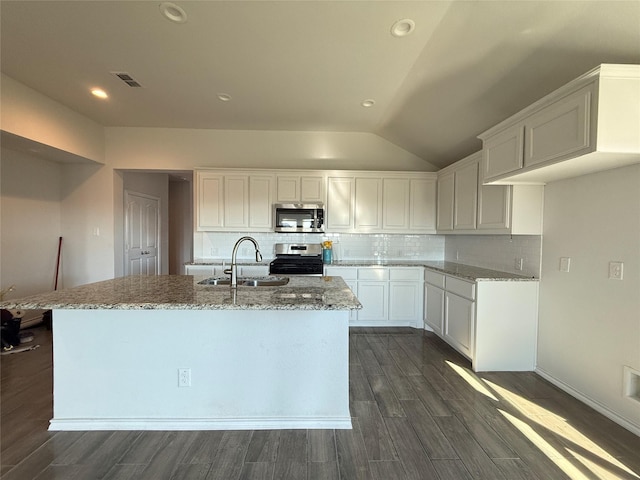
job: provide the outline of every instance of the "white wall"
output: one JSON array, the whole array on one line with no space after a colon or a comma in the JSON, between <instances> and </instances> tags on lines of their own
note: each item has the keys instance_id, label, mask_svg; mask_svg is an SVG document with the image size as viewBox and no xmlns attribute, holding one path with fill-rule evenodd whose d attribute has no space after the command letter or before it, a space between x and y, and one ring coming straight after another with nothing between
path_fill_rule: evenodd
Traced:
<instances>
[{"instance_id":1,"label":"white wall","mask_svg":"<svg viewBox=\"0 0 640 480\"><path fill-rule=\"evenodd\" d=\"M640 431L640 403L623 397L623 365L640 369L640 165L637 165L548 184L545 188L545 201L541 283L540 290L538 366L541 373L566 386L588 402ZM624 261L624 279L620 281L607 279L609 261ZM571 257L570 273L559 272L559 257Z\"/></svg>"},{"instance_id":2,"label":"white wall","mask_svg":"<svg viewBox=\"0 0 640 480\"><path fill-rule=\"evenodd\" d=\"M47 292L53 290L59 237L61 236L61 166L53 162L3 148L0 153L0 289L5 289L15 284L15 291L8 293L5 298L9 299Z\"/></svg>"},{"instance_id":3,"label":"white wall","mask_svg":"<svg viewBox=\"0 0 640 480\"><path fill-rule=\"evenodd\" d=\"M193 198L192 183L189 181L173 181L169 180L169 273L174 274L182 274L184 263L192 261L193 256Z\"/></svg>"},{"instance_id":4,"label":"white wall","mask_svg":"<svg viewBox=\"0 0 640 480\"><path fill-rule=\"evenodd\" d=\"M108 127L106 131L106 148L107 161L115 168L131 169L138 168L174 170L204 167L317 169L437 171L436 167L374 134L351 132L258 131L257 131Z\"/></svg>"},{"instance_id":5,"label":"white wall","mask_svg":"<svg viewBox=\"0 0 640 480\"><path fill-rule=\"evenodd\" d=\"M2 106L2 114L0 118L0 129L7 132L98 162L103 162L105 154L104 131L102 126L79 114L65 106L31 89L7 76L2 74L0 78L0 102Z\"/></svg>"}]
</instances>

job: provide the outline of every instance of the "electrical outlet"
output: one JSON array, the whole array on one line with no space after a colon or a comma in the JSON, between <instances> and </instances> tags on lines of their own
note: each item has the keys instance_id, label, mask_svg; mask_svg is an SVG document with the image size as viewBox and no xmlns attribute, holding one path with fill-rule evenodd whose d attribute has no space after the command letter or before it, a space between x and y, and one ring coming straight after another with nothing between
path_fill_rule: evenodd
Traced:
<instances>
[{"instance_id":1,"label":"electrical outlet","mask_svg":"<svg viewBox=\"0 0 640 480\"><path fill-rule=\"evenodd\" d=\"M178 386L181 387L190 387L191 385L191 369L189 368L182 368L178 369Z\"/></svg>"},{"instance_id":2,"label":"electrical outlet","mask_svg":"<svg viewBox=\"0 0 640 480\"><path fill-rule=\"evenodd\" d=\"M623 278L623 262L622 262L613 261L609 262L609 279L620 280L624 279Z\"/></svg>"},{"instance_id":3,"label":"electrical outlet","mask_svg":"<svg viewBox=\"0 0 640 480\"><path fill-rule=\"evenodd\" d=\"M459 260L459 252L460 251L456 250L456 260Z\"/></svg>"},{"instance_id":4,"label":"electrical outlet","mask_svg":"<svg viewBox=\"0 0 640 480\"><path fill-rule=\"evenodd\" d=\"M569 257L561 257L560 260L559 270L566 273L570 271L570 266L571 258Z\"/></svg>"},{"instance_id":5,"label":"electrical outlet","mask_svg":"<svg viewBox=\"0 0 640 480\"><path fill-rule=\"evenodd\" d=\"M210 252L212 256L214 256L218 254L218 248L214 247L212 247Z\"/></svg>"},{"instance_id":6,"label":"electrical outlet","mask_svg":"<svg viewBox=\"0 0 640 480\"><path fill-rule=\"evenodd\" d=\"M515 258L515 262L514 266L517 271L522 271L523 269L523 258Z\"/></svg>"}]
</instances>

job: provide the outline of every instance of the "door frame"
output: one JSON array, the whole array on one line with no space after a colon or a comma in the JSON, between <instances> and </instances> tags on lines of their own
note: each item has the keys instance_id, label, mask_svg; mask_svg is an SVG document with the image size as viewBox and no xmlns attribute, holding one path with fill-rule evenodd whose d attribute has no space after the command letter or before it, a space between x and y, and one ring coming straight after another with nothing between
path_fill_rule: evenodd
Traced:
<instances>
[{"instance_id":1,"label":"door frame","mask_svg":"<svg viewBox=\"0 0 640 480\"><path fill-rule=\"evenodd\" d=\"M161 231L162 227L161 220L161 198L156 196L143 193L127 189L124 189L123 202L123 217L124 221L123 230L123 272L124 276L129 276L129 259L127 246L128 234L128 220L129 218L127 204L128 196L132 195L157 201L158 206L157 213L156 264L156 269L157 275L160 275L161 261L161 237L162 239Z\"/></svg>"}]
</instances>

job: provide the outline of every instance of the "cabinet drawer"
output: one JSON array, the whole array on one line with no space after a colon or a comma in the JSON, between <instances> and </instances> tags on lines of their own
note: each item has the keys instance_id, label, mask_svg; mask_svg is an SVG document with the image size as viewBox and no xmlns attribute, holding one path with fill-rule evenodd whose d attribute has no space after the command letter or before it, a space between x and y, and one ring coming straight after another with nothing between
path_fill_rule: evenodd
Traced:
<instances>
[{"instance_id":1,"label":"cabinet drawer","mask_svg":"<svg viewBox=\"0 0 640 480\"><path fill-rule=\"evenodd\" d=\"M425 276L424 280L428 283L443 289L445 288L445 275L426 269L425 272Z\"/></svg>"},{"instance_id":2,"label":"cabinet drawer","mask_svg":"<svg viewBox=\"0 0 640 480\"><path fill-rule=\"evenodd\" d=\"M460 296L471 300L475 300L475 283L472 283L452 277L446 277L446 282L445 287L446 291L453 293Z\"/></svg>"},{"instance_id":3,"label":"cabinet drawer","mask_svg":"<svg viewBox=\"0 0 640 480\"><path fill-rule=\"evenodd\" d=\"M387 268L377 267L372 268L358 268L358 280L363 280L384 281L388 280L389 275L389 271Z\"/></svg>"},{"instance_id":4,"label":"cabinet drawer","mask_svg":"<svg viewBox=\"0 0 640 480\"><path fill-rule=\"evenodd\" d=\"M342 277L345 281L348 280L357 280L357 273L358 269L354 267L344 267L328 266L324 266L324 272L326 276L338 276Z\"/></svg>"},{"instance_id":5,"label":"cabinet drawer","mask_svg":"<svg viewBox=\"0 0 640 480\"><path fill-rule=\"evenodd\" d=\"M389 268L389 277L391 281L410 281L421 282L423 279L423 268Z\"/></svg>"}]
</instances>

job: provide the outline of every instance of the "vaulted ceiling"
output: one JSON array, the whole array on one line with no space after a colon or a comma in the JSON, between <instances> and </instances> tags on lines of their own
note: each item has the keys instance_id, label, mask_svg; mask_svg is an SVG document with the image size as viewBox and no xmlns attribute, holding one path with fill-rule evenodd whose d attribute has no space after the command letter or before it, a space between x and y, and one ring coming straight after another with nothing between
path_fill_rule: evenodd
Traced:
<instances>
[{"instance_id":1,"label":"vaulted ceiling","mask_svg":"<svg viewBox=\"0 0 640 480\"><path fill-rule=\"evenodd\" d=\"M5 74L105 126L135 126L210 129L372 132L440 168L481 148L476 135L572 79L602 63L640 63L640 1L175 1L167 13L176 16L180 7L187 16L183 24L170 21L161 12L160 1L0 1L1 67ZM411 19L416 27L408 36L392 36L392 25L399 19ZM140 84L140 88L128 86L112 72L126 72ZM101 87L110 95L102 102L88 94L91 87ZM364 100L374 100L372 107L361 106ZM232 97L227 102L218 98L221 93Z\"/></svg>"}]
</instances>

